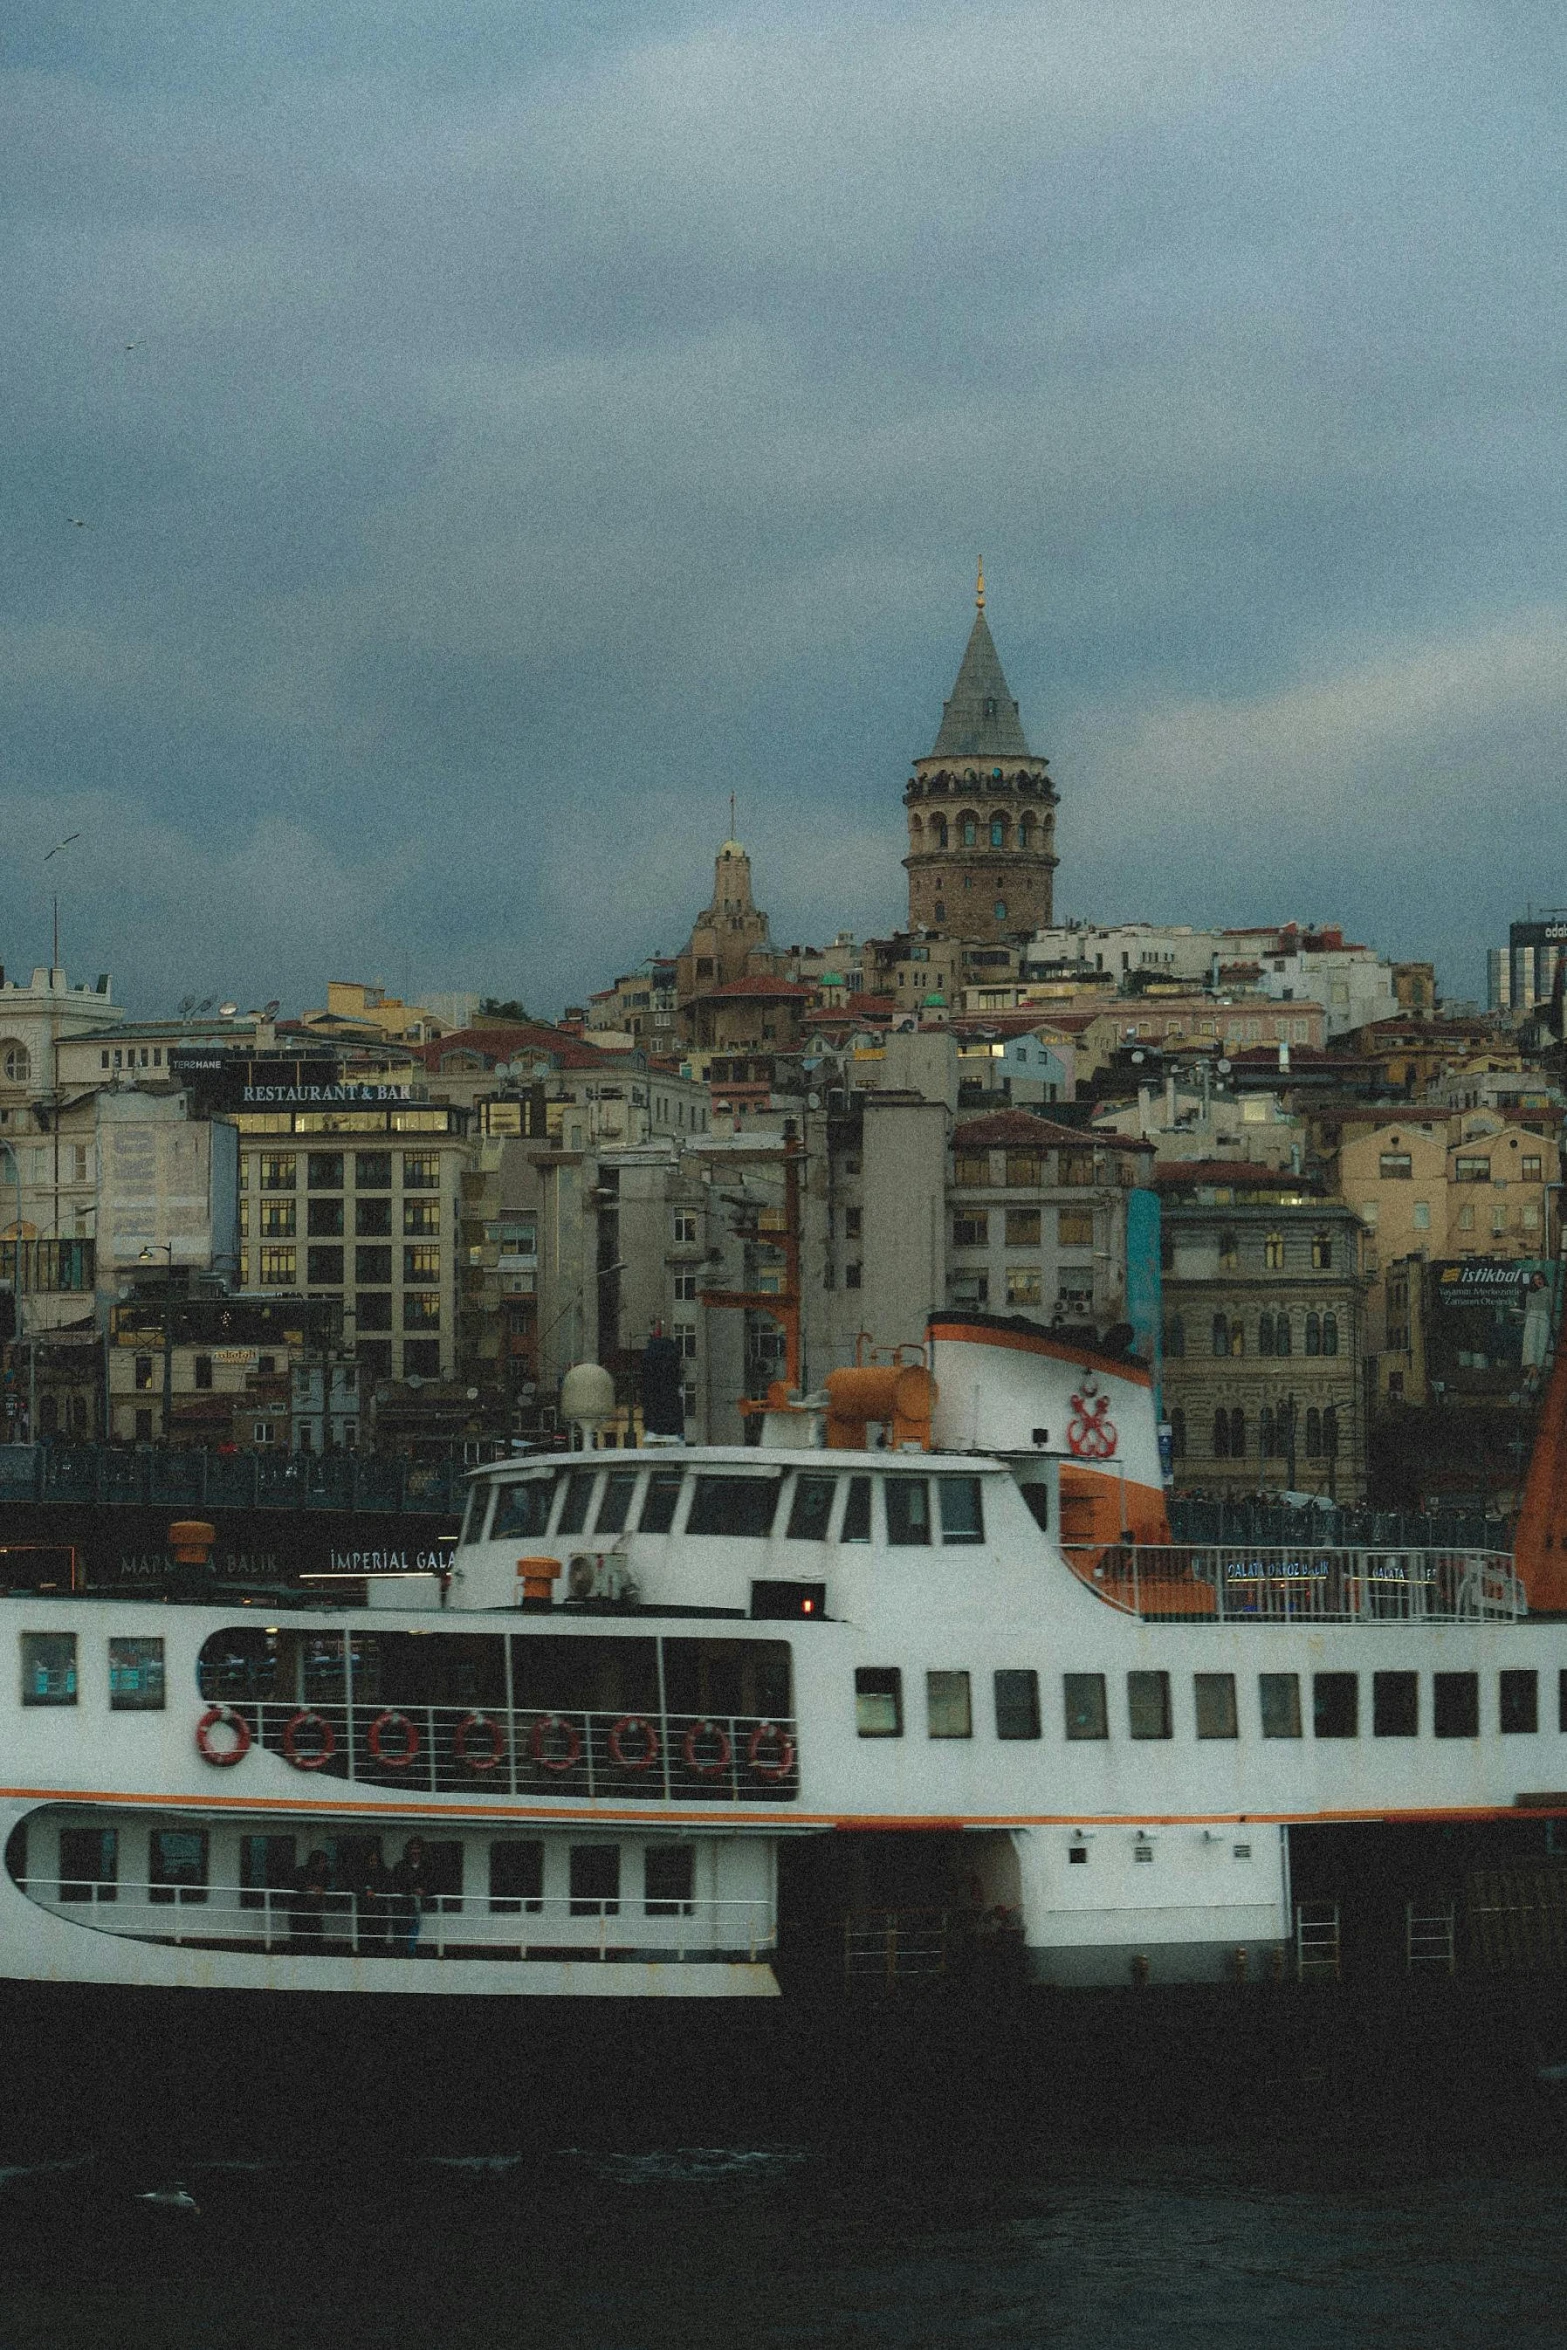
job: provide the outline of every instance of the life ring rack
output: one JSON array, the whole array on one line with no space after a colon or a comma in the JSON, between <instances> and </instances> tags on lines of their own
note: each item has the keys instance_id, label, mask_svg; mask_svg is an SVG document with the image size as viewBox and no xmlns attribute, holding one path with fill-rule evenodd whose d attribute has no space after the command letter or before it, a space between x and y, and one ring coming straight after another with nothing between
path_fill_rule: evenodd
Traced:
<instances>
[{"instance_id":1,"label":"life ring rack","mask_svg":"<svg viewBox=\"0 0 1567 2350\"><path fill-rule=\"evenodd\" d=\"M790 1778L795 1766L796 1752L794 1741L789 1731L777 1722L769 1720L756 1723L747 1741L746 1758L749 1768L760 1778L774 1783ZM771 1744L773 1751L771 1760L763 1760L763 1747Z\"/></svg>"},{"instance_id":2,"label":"life ring rack","mask_svg":"<svg viewBox=\"0 0 1567 2350\"><path fill-rule=\"evenodd\" d=\"M282 1751L292 1766L303 1771L316 1771L325 1767L335 1755L337 1744L336 1732L328 1719L314 1708L299 1708L289 1719L282 1732ZM300 1752L299 1745L301 1733L309 1730L319 1736L319 1744L314 1751Z\"/></svg>"},{"instance_id":3,"label":"life ring rack","mask_svg":"<svg viewBox=\"0 0 1567 2350\"><path fill-rule=\"evenodd\" d=\"M457 1760L466 1770L477 1775L488 1773L498 1768L505 1759L507 1750L506 1734L500 1723L491 1716L480 1711L469 1711L458 1724L453 1737L453 1751ZM470 1740L477 1732L489 1740L488 1753L470 1752Z\"/></svg>"},{"instance_id":4,"label":"life ring rack","mask_svg":"<svg viewBox=\"0 0 1567 2350\"><path fill-rule=\"evenodd\" d=\"M202 1759L214 1767L223 1768L232 1767L244 1759L253 1741L253 1733L243 1715L230 1706L219 1703L211 1705L201 1717L196 1727L195 1742ZM227 1748L215 1748L211 1742L211 1733L220 1726L234 1732L234 1744Z\"/></svg>"},{"instance_id":5,"label":"life ring rack","mask_svg":"<svg viewBox=\"0 0 1567 2350\"><path fill-rule=\"evenodd\" d=\"M529 1750L534 1764L554 1774L562 1774L571 1770L581 1758L583 1750L582 1735L573 1722L559 1714L547 1713L536 1718L530 1737ZM562 1754L545 1753L545 1742L551 1733L557 1731L564 1734L568 1749Z\"/></svg>"},{"instance_id":6,"label":"life ring rack","mask_svg":"<svg viewBox=\"0 0 1567 2350\"><path fill-rule=\"evenodd\" d=\"M378 1714L371 1724L367 1736L367 1746L371 1759L382 1768L399 1771L409 1768L420 1754L422 1741L418 1726L406 1713L390 1707ZM389 1732L397 1734L401 1740L400 1748L390 1752L385 1751L385 1741Z\"/></svg>"},{"instance_id":7,"label":"life ring rack","mask_svg":"<svg viewBox=\"0 0 1567 2350\"><path fill-rule=\"evenodd\" d=\"M612 1726L607 1739L609 1755L616 1766L630 1773L640 1774L652 1768L658 1761L662 1750L658 1730L646 1716L628 1715L620 1718ZM641 1742L640 1752L626 1753L627 1734L634 1734Z\"/></svg>"},{"instance_id":8,"label":"life ring rack","mask_svg":"<svg viewBox=\"0 0 1567 2350\"><path fill-rule=\"evenodd\" d=\"M687 1727L682 1740L682 1753L686 1766L698 1777L710 1779L720 1777L729 1769L733 1754L732 1741L722 1723L710 1718L694 1721ZM707 1759L701 1759L701 1743L709 1735L717 1739L719 1752Z\"/></svg>"}]
</instances>

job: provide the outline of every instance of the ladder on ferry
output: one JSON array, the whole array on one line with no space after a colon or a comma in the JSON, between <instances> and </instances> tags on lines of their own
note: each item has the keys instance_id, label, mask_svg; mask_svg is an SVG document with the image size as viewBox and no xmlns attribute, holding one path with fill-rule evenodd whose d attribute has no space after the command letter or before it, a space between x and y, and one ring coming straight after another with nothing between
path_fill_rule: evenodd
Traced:
<instances>
[{"instance_id":1,"label":"ladder on ferry","mask_svg":"<svg viewBox=\"0 0 1567 2350\"><path fill-rule=\"evenodd\" d=\"M1456 1970L1456 1905L1452 1902L1423 1905L1412 1901L1405 1904L1405 1924L1406 1970L1410 1973L1432 1971L1453 1974Z\"/></svg>"},{"instance_id":2,"label":"ladder on ferry","mask_svg":"<svg viewBox=\"0 0 1567 2350\"><path fill-rule=\"evenodd\" d=\"M1337 1981L1341 1978L1340 1912L1338 1902L1296 1903L1295 1910L1295 1949L1297 1978L1302 1981L1317 1979Z\"/></svg>"}]
</instances>

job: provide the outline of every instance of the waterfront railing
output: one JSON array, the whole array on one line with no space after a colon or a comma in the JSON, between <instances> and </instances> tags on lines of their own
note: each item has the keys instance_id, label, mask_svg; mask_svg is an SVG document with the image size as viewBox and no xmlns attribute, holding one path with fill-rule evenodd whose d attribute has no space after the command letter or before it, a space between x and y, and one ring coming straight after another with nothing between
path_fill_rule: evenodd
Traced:
<instances>
[{"instance_id":1,"label":"waterfront railing","mask_svg":"<svg viewBox=\"0 0 1567 2350\"><path fill-rule=\"evenodd\" d=\"M427 1960L754 1961L777 1943L776 1911L770 1898L536 1895L428 1894L413 1936L395 1895L206 1883L183 1884L50 1878L22 1879L20 1889L36 1903L71 1922L137 1940L190 1947L299 1956Z\"/></svg>"},{"instance_id":2,"label":"waterfront railing","mask_svg":"<svg viewBox=\"0 0 1567 2350\"><path fill-rule=\"evenodd\" d=\"M228 1718L203 1724L205 1750L224 1759L238 1742L280 1756L304 1773L412 1792L472 1795L485 1793L692 1802L791 1802L798 1794L798 1737L795 1719L776 1716L562 1709L255 1699L243 1695L239 1677L219 1671L204 1673L204 1689Z\"/></svg>"},{"instance_id":3,"label":"waterfront railing","mask_svg":"<svg viewBox=\"0 0 1567 2350\"><path fill-rule=\"evenodd\" d=\"M1097 1550L1067 1549L1076 1571L1105 1601L1147 1620L1240 1623L1375 1623L1516 1621L1528 1614L1526 1595L1507 1552L1229 1544L1151 1545L1124 1543Z\"/></svg>"}]
</instances>

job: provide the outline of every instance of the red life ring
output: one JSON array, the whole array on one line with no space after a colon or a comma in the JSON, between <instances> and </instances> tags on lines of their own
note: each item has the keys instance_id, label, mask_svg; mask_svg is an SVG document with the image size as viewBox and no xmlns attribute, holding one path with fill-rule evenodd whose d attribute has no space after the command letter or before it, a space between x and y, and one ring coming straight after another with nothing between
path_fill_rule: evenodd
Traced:
<instances>
[{"instance_id":1,"label":"red life ring","mask_svg":"<svg viewBox=\"0 0 1567 2350\"><path fill-rule=\"evenodd\" d=\"M536 1719L530 1739L530 1751L533 1761L541 1767L554 1773L563 1773L572 1769L582 1756L582 1736L572 1722L556 1714L546 1714ZM559 1756L544 1753L544 1742L547 1735L556 1730L563 1732L568 1743L568 1751Z\"/></svg>"},{"instance_id":2,"label":"red life ring","mask_svg":"<svg viewBox=\"0 0 1567 2350\"><path fill-rule=\"evenodd\" d=\"M302 1708L292 1715L282 1731L282 1746L285 1756L295 1768L313 1772L322 1768L334 1757L337 1740L332 1724L314 1709ZM316 1752L301 1754L298 1750L299 1733L307 1728L319 1733L321 1742Z\"/></svg>"},{"instance_id":3,"label":"red life ring","mask_svg":"<svg viewBox=\"0 0 1567 2350\"><path fill-rule=\"evenodd\" d=\"M658 1761L661 1751L660 1739L654 1725L643 1716L627 1716L618 1720L610 1730L607 1743L610 1757L618 1767L636 1773L647 1771ZM640 1755L628 1755L625 1750L625 1738L628 1733L637 1733L643 1742Z\"/></svg>"},{"instance_id":4,"label":"red life ring","mask_svg":"<svg viewBox=\"0 0 1567 2350\"><path fill-rule=\"evenodd\" d=\"M700 1777L710 1778L718 1777L728 1770L732 1759L732 1743L721 1723L708 1719L693 1722L687 1729L682 1740L682 1752L687 1767ZM717 1738L720 1751L717 1756L706 1761L699 1759L698 1743L707 1733Z\"/></svg>"},{"instance_id":5,"label":"red life ring","mask_svg":"<svg viewBox=\"0 0 1567 2350\"><path fill-rule=\"evenodd\" d=\"M747 1761L750 1768L759 1776L770 1781L781 1781L792 1773L795 1762L795 1747L791 1735L779 1724L768 1721L759 1723L752 1730L747 1746ZM776 1747L775 1758L770 1762L762 1760L763 1742L774 1742Z\"/></svg>"},{"instance_id":6,"label":"red life ring","mask_svg":"<svg viewBox=\"0 0 1567 2350\"><path fill-rule=\"evenodd\" d=\"M453 1750L457 1760L470 1772L484 1773L497 1769L506 1756L506 1733L493 1718L478 1712L469 1712L458 1724L453 1740ZM490 1743L489 1752L485 1754L470 1754L468 1741L475 1732L484 1732Z\"/></svg>"},{"instance_id":7,"label":"red life ring","mask_svg":"<svg viewBox=\"0 0 1567 2350\"><path fill-rule=\"evenodd\" d=\"M226 1705L213 1704L198 1721L195 1735L198 1751L206 1762L216 1767L230 1767L241 1761L251 1746L253 1733L242 1715ZM232 1730L235 1736L235 1744L227 1750L215 1749L210 1742L210 1733L220 1725Z\"/></svg>"},{"instance_id":8,"label":"red life ring","mask_svg":"<svg viewBox=\"0 0 1567 2350\"><path fill-rule=\"evenodd\" d=\"M389 1708L379 1714L370 1726L367 1739L368 1750L372 1759L383 1767L395 1770L407 1769L420 1753L421 1737L417 1726L406 1714ZM389 1753L383 1751L383 1739L389 1729L402 1734L402 1751Z\"/></svg>"}]
</instances>

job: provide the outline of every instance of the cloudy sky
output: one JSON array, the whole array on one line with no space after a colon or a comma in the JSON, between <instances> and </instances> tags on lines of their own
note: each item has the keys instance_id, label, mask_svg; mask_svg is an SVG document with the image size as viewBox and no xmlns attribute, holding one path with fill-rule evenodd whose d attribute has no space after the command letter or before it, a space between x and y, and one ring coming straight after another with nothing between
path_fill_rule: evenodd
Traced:
<instances>
[{"instance_id":1,"label":"cloudy sky","mask_svg":"<svg viewBox=\"0 0 1567 2350\"><path fill-rule=\"evenodd\" d=\"M151 1013L189 993L314 1003L329 975L514 994L549 1012L688 930L736 795L762 898L783 941L896 924L906 761L928 749L970 624L975 555L1011 686L1061 788L1059 908L1098 920L1337 919L1394 955L1434 957L1449 993L1484 990L1483 949L1528 902L1566 902L1567 586L1563 574L1564 11L1550 0L1035 0L1027 6L485 0L48 0L15 15L0 57L5 462L0 472L0 961L47 961L50 879L60 877L66 961Z\"/></svg>"}]
</instances>

